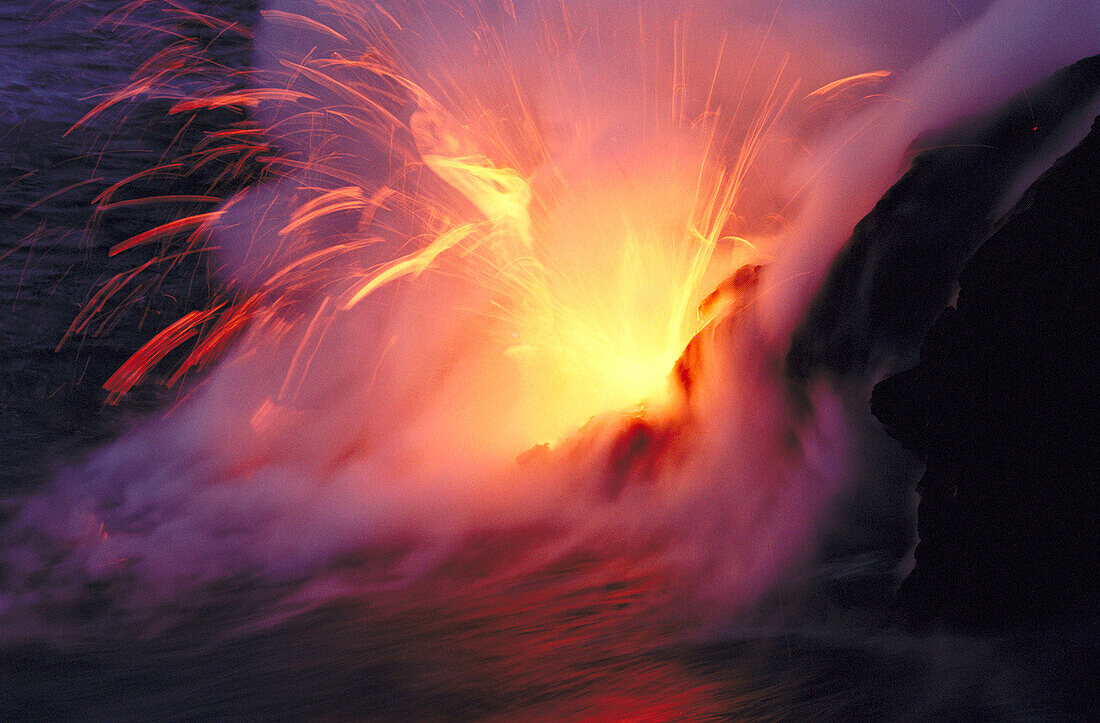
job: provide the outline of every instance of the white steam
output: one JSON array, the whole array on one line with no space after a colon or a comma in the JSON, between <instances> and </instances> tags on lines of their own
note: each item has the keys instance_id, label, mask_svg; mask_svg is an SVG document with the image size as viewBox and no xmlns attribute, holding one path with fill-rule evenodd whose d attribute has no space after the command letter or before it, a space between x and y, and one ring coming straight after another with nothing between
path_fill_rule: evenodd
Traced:
<instances>
[{"instance_id":1,"label":"white steam","mask_svg":"<svg viewBox=\"0 0 1100 723\"><path fill-rule=\"evenodd\" d=\"M465 407L472 373L492 365L480 323L492 301L483 289L447 275L430 273L380 291L348 312L326 307L320 293L301 320L289 317L279 334L252 330L180 407L149 421L28 498L3 534L0 630L17 637L100 589L116 618L141 620L229 580L254 585L291 585L358 565L354 578L367 592L424 578L440 561L462 555L462 541L479 530L530 526L557 529L552 542L536 546L527 567L576 547L667 567L695 596L730 614L751 607L806 555L831 501L844 490L858 446L849 433L844 404L824 385L811 393L812 415L791 409L780 370L787 337L853 225L901 172L907 146L920 134L982 109L1070 61L1099 50L1100 7L1093 3L1009 1L995 4L911 67L903 66L975 12L976 4L913 3L910 18L936 18L905 49L882 41L897 20L868 6L864 20L883 32L867 32L807 3L678 3L650 6L654 37L671 33L681 11L694 18L683 53L726 58L716 90L725 103L756 107L786 62L786 77L803 76L802 95L837 77L890 65L903 80L888 91L893 100L832 129L828 137L797 138L797 119L786 115L763 155L744 212L773 211L798 188L792 229L773 248L774 260L738 311L702 332L689 395L670 409L652 410L643 418L611 409L547 451L535 450L517 462L478 440L500 438L509 417ZM644 87L645 57L617 34L639 18L637 3L607 2L586 11L603 20L602 37L574 37L577 77L540 77L539 46L527 43L538 8L520 2L503 38L544 106L535 110L550 128L565 128L576 111L590 120L556 140L564 165L612 165L653 152L639 143L636 87ZM288 261L278 243L295 188L332 182L308 176L256 191L227 213L221 243L226 276L248 289ZM312 153L322 144L340 173L377 184L387 161L384 148L325 116L291 116L278 106L260 108L285 153ZM439 10L421 17L424 27L395 39L437 37L438 44L401 50L418 58L425 87L444 77L475 87L498 80L479 76L481 60L466 53L464 22ZM261 32L260 63L279 73L281 53L326 53L315 33ZM481 409L508 409L514 380L500 375L476 388L476 394L500 397ZM405 244L398 219L382 242L356 261L365 268ZM310 16L316 5L295 1L271 9ZM393 16L415 17L416 6L388 3ZM307 326L313 311L326 315L323 336ZM809 160L798 165L797 140L811 143ZM832 21L829 33L810 31Z\"/></svg>"},{"instance_id":2,"label":"white steam","mask_svg":"<svg viewBox=\"0 0 1100 723\"><path fill-rule=\"evenodd\" d=\"M777 344L784 343L821 282L830 262L858 221L903 171L910 145L926 132L942 129L968 115L987 110L1066 65L1100 51L1100 4L1085 2L1003 0L992 5L972 23L945 39L934 51L905 74L903 82L891 91L892 103L856 118L836 135L830 147L801 172L811 186L805 210L769 272L776 283L792 283L790 292L769 297L764 312Z\"/></svg>"}]
</instances>

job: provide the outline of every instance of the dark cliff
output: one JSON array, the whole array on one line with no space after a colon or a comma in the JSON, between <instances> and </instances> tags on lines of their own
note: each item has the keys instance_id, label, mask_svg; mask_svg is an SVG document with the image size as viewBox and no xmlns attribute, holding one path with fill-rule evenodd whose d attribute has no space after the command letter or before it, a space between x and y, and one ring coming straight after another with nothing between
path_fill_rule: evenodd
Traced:
<instances>
[{"instance_id":1,"label":"dark cliff","mask_svg":"<svg viewBox=\"0 0 1100 723\"><path fill-rule=\"evenodd\" d=\"M962 268L957 304L940 315L925 339L917 368L883 380L874 390L872 410L890 434L925 460L926 470L919 486L917 565L899 590L899 607L912 622L940 622L971 627L998 627L1040 623L1096 615L1100 607L1096 565L1100 555L1100 518L1097 514L1100 447L1100 396L1097 391L1100 290L1100 118L1084 141L1041 176Z\"/></svg>"},{"instance_id":2,"label":"dark cliff","mask_svg":"<svg viewBox=\"0 0 1100 723\"><path fill-rule=\"evenodd\" d=\"M1023 178L1026 168L1057 156L1060 140L1087 127L1100 86L1100 55L1070 65L992 111L915 141L915 156L907 173L892 187L861 222L834 261L827 278L793 337L787 360L787 372L795 379L808 379L823 372L835 378L857 377L914 362L916 348L953 295L955 282L966 260L989 235L1003 212L1001 204Z\"/></svg>"}]
</instances>

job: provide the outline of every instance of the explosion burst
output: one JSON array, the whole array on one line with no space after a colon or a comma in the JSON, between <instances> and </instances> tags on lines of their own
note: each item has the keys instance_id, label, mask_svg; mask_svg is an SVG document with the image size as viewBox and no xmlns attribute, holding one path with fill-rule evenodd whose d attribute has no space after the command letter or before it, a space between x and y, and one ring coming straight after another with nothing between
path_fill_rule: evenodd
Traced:
<instances>
[{"instance_id":1,"label":"explosion burst","mask_svg":"<svg viewBox=\"0 0 1100 723\"><path fill-rule=\"evenodd\" d=\"M843 433L830 422L793 428L769 343L751 314L759 295L783 288L783 280L760 281L769 248L798 206L800 189L780 172L810 155L794 121L804 106L826 118L867 97L844 89L882 80L884 72L808 91L836 79L798 65L776 40L769 16L731 33L712 23L715 8L643 3L630 13L615 5L461 3L448 9L411 4L369 5L327 1L267 6L256 36L227 20L172 4L168 13L200 36L180 32L80 121L82 125L134 102L168 101L170 115L238 114L235 123L206 132L183 158L130 175L96 197L100 212L142 203L195 209L113 245L111 255L146 259L103 284L73 322L68 337L102 332L143 274L206 257L225 285L208 306L190 310L147 342L105 384L114 401L171 358L170 387L204 365L208 370L176 408L103 451L23 512L30 526L57 503L69 510L29 537L22 560L38 559L63 538L73 546L51 576L59 591L91 575L107 586L125 609L243 575L273 580L345 574L348 556L377 559L353 574L362 591L399 588L464 555L469 537L520 528L511 562L484 563L485 580L505 580L576 554L610 535L624 542L599 558L681 579L667 590L709 588L705 596L746 607L771 586L774 572L801 555L814 519L845 467L822 438ZM204 50L202 39L242 32L254 46L255 68L229 71ZM208 174L219 168L209 191L133 196L130 186L152 178ZM744 549L721 562L708 541L728 536ZM255 543L228 553L221 531L233 528ZM110 19L121 23L149 6L137 1ZM41 589L11 608L37 608ZM769 525L802 531L776 539Z\"/></svg>"},{"instance_id":2,"label":"explosion burst","mask_svg":"<svg viewBox=\"0 0 1100 723\"><path fill-rule=\"evenodd\" d=\"M697 309L703 297L738 266L761 258L761 240L744 237L782 222L776 211L743 202L748 177L779 195L754 164L766 148L782 146L774 127L798 86L784 76L787 58L757 68L767 35L752 39L754 60L747 70L732 65L729 36L703 32L701 17L646 5L628 21L602 7L573 10L536 4L518 18L515 8L471 5L447 12L323 3L308 8L316 17L278 8L263 11L268 30L258 43L267 66L250 77L271 86L208 91L177 99L171 112L250 106L265 123L262 135L284 152L275 157L244 130L218 133L194 158L198 166L228 152L249 158L268 152L267 188L234 199L220 209L174 220L116 245L113 255L186 231L189 250L214 237L230 277L247 280L238 299L189 314L155 338L107 383L113 395L123 394L172 348L188 340L214 318L220 319L181 367L181 372L216 356L230 336L246 323L284 338L301 335L270 405L290 401L335 319L391 286L447 287L430 292L400 289L392 293L435 298L413 301L424 315L451 314L448 328L465 328L474 337L440 342L414 328L396 331L382 347L407 347L404 337L414 337L421 353L441 357L433 405L445 399L448 417L436 440L457 429L479 428L477 446L514 454L535 443L554 441L597 414L644 403L658 406L671 400L670 371L688 342L706 324ZM196 72L195 61L165 52L92 113L126 99L172 89L169 77ZM371 384L394 389L423 383L404 365L377 358ZM102 289L70 330L77 333L129 277L119 277ZM285 326L289 306L309 320ZM729 92L734 71L744 71L736 97ZM761 84L761 97L745 99L752 83ZM218 20L196 15L198 21L217 28Z\"/></svg>"},{"instance_id":3,"label":"explosion burst","mask_svg":"<svg viewBox=\"0 0 1100 723\"><path fill-rule=\"evenodd\" d=\"M177 406L99 452L19 509L6 559L12 570L4 614L47 619L50 601L77 590L107 590L111 607L141 620L166 599L221 588L228 579L294 586L296 605L331 578L359 592L410 590L433 573L466 563L482 577L461 588L471 595L567 560L596 558L626 577L663 580L638 593L643 600L682 595L714 602L721 619L751 608L805 557L823 516L851 479L852 444L843 398L825 381L792 400L781 362L791 333L836 249L896 176L914 138L972 108L967 86L949 87L943 70L997 26L997 13L916 68L899 88L889 72L775 26L776 8L735 24L720 3L532 3L374 4L317 0L269 5L256 35L234 22L167 2L167 13L199 35L168 30L166 44L80 122L86 123L135 101L169 100L171 114L233 113L235 122L207 132L183 159L133 174L97 196L100 211L147 202L192 210L114 245L110 254L145 259L100 287L69 328L69 339L109 328L112 307L135 301L134 282L148 271L209 258L224 286L209 306L189 310L143 346L106 384L113 401L181 352L170 387L203 366L207 370ZM219 168L209 190L128 198L129 185L155 177L182 178ZM240 33L254 45L254 68L229 70L207 52L213 38ZM472 542L498 534L510 541L486 560ZM107 21L125 22L152 0L135 0ZM1001 87L973 102L992 103Z\"/></svg>"}]
</instances>

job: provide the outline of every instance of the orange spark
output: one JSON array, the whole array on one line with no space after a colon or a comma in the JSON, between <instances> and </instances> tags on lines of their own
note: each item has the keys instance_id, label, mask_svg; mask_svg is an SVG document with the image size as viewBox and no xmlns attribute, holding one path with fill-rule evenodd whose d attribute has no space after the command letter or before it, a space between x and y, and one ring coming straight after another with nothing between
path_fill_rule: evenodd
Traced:
<instances>
[{"instance_id":1,"label":"orange spark","mask_svg":"<svg viewBox=\"0 0 1100 723\"><path fill-rule=\"evenodd\" d=\"M172 350L188 339L199 333L199 327L214 315L221 305L202 311L192 311L163 330L146 343L119 368L104 384L104 389L109 392L107 402L112 405L129 390Z\"/></svg>"},{"instance_id":2,"label":"orange spark","mask_svg":"<svg viewBox=\"0 0 1100 723\"><path fill-rule=\"evenodd\" d=\"M885 70L879 70L860 73L836 80L826 84L808 94L806 99L827 97L856 86L883 80L891 75L891 71Z\"/></svg>"},{"instance_id":3,"label":"orange spark","mask_svg":"<svg viewBox=\"0 0 1100 723\"><path fill-rule=\"evenodd\" d=\"M221 217L222 211L206 212L171 221L136 235L117 244L110 249L109 255L113 256L155 239L169 237L183 230L198 227L199 231Z\"/></svg>"}]
</instances>

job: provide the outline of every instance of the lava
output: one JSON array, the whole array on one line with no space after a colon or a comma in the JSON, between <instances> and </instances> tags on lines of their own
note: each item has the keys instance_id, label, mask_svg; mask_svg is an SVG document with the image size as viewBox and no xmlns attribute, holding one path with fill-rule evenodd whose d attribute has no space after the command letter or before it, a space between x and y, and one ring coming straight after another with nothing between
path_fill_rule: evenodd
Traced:
<instances>
[{"instance_id":1,"label":"lava","mask_svg":"<svg viewBox=\"0 0 1100 723\"><path fill-rule=\"evenodd\" d=\"M447 400L446 428L483 427L474 445L515 453L535 443L557 440L597 414L638 405L661 406L671 401L670 372L689 341L709 319L698 306L711 288L740 265L760 258L764 240L745 237L764 220L741 196L761 154L788 141L776 128L797 87L782 56L767 70L760 58L768 34L759 37L747 71L727 35L716 36L687 7L673 11L642 3L636 19L598 5L583 10L540 4L498 12L474 3L428 14L416 4L385 9L340 1L264 9L265 30L256 41L267 65L249 73L251 88L210 89L209 83L179 97L180 80L211 70L183 52L195 44L178 41L146 62L131 85L109 95L80 122L134 97L164 94L173 99L172 113L228 108L253 108L261 125L218 134L192 156L197 168L224 154L269 155L268 143L284 151L267 156L261 189L232 199L223 208L175 219L114 245L112 256L187 232L188 251L213 242L221 249L227 276L249 281L206 310L192 312L150 341L106 384L115 400L145 376L171 349L206 331L180 371L209 363L225 346L217 340L247 326L278 336L301 334L274 402L290 403L326 328L387 285L447 286L396 294L435 298L401 304L451 305L449 326L469 329L468 336L423 344L423 352L447 359L435 374L435 398ZM412 375L381 357L372 362L371 386L410 386ZM69 330L77 334L127 282L121 275L107 284ZM186 18L228 33L237 27L191 12ZM735 97L726 87L736 72L745 72ZM111 208L118 185L101 195L103 209ZM746 99L749 85L762 84L761 98ZM264 194L265 184L278 188L278 201ZM289 309L304 319L286 325Z\"/></svg>"}]
</instances>

